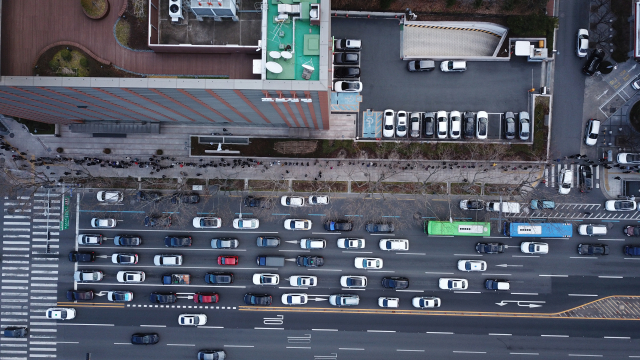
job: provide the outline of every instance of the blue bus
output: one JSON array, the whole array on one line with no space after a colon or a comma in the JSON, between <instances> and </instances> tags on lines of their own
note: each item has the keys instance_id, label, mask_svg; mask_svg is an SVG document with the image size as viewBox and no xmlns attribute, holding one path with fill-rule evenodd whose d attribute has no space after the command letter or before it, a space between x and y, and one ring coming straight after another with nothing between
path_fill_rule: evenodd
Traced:
<instances>
[{"instance_id":1,"label":"blue bus","mask_svg":"<svg viewBox=\"0 0 640 360\"><path fill-rule=\"evenodd\" d=\"M503 232L504 236L517 237L534 237L557 238L563 238L572 237L572 225L568 223L515 223L505 222Z\"/></svg>"}]
</instances>

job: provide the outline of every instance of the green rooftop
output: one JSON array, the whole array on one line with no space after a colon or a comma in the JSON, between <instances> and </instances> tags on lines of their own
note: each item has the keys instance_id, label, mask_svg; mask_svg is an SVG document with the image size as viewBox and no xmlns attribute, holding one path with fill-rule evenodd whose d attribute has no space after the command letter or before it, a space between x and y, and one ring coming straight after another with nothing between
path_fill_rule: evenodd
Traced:
<instances>
[{"instance_id":1,"label":"green rooftop","mask_svg":"<svg viewBox=\"0 0 640 360\"><path fill-rule=\"evenodd\" d=\"M275 62L282 66L282 73L274 73L267 69L266 75L268 80L306 80L319 81L320 25L311 25L310 16L311 4L318 4L319 0L270 0L267 18L267 62ZM278 4L300 6L300 14L290 13L287 19L278 19ZM272 57L272 51L280 53L287 51L293 55L290 59ZM309 80L302 76L305 69L302 65L315 69L311 74Z\"/></svg>"}]
</instances>

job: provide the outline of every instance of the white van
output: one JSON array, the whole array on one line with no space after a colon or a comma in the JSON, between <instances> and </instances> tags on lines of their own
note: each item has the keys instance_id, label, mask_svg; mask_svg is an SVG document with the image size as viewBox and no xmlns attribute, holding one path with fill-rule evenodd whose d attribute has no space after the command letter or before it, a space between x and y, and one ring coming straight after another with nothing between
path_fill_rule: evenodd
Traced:
<instances>
[{"instance_id":1,"label":"white van","mask_svg":"<svg viewBox=\"0 0 640 360\"><path fill-rule=\"evenodd\" d=\"M489 202L486 207L487 211L493 211L497 212L501 211L504 213L513 213L515 214L520 213L520 204L515 202Z\"/></svg>"},{"instance_id":2,"label":"white van","mask_svg":"<svg viewBox=\"0 0 640 360\"><path fill-rule=\"evenodd\" d=\"M606 235L607 233L607 225L603 224L583 224L578 226L578 233L581 235L592 236L597 235L595 236Z\"/></svg>"}]
</instances>

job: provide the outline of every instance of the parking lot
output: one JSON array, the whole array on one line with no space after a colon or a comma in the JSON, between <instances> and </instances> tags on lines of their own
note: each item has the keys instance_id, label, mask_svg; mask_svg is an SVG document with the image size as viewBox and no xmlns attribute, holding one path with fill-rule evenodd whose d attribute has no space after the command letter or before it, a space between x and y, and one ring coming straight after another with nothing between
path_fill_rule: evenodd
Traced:
<instances>
[{"instance_id":1,"label":"parking lot","mask_svg":"<svg viewBox=\"0 0 640 360\"><path fill-rule=\"evenodd\" d=\"M368 109L379 111L386 109L429 112L443 110L448 112L452 110L495 113L528 111L528 91L532 88L538 89L540 85L540 63L528 63L525 58L515 57L508 61L467 62L467 71L460 73L443 73L438 69L440 62L436 60L436 69L430 72L418 72L411 73L407 71L407 62L400 59L400 27L396 20L350 19L332 18L332 35L336 38L353 38L362 40L361 61L360 60L361 75L360 80L363 84L362 99L360 106L361 111ZM488 138L495 138L494 125L490 125Z\"/></svg>"}]
</instances>

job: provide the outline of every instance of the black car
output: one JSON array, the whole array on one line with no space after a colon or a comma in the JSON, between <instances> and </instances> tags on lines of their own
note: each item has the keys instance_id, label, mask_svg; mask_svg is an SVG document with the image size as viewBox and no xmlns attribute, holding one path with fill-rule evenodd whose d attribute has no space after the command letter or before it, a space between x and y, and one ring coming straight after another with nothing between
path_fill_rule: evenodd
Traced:
<instances>
[{"instance_id":1,"label":"black car","mask_svg":"<svg viewBox=\"0 0 640 360\"><path fill-rule=\"evenodd\" d=\"M88 290L78 291L71 290L67 291L66 296L69 301L86 301L91 300L94 298L94 294L92 290Z\"/></svg>"},{"instance_id":2,"label":"black car","mask_svg":"<svg viewBox=\"0 0 640 360\"><path fill-rule=\"evenodd\" d=\"M91 262L95 261L95 252L85 252L71 251L68 256L70 262Z\"/></svg>"},{"instance_id":3,"label":"black car","mask_svg":"<svg viewBox=\"0 0 640 360\"><path fill-rule=\"evenodd\" d=\"M228 284L233 283L234 277L233 273L228 273L216 272L214 273L206 273L204 279L206 284Z\"/></svg>"},{"instance_id":4,"label":"black car","mask_svg":"<svg viewBox=\"0 0 640 360\"><path fill-rule=\"evenodd\" d=\"M166 236L164 240L164 243L166 247L184 247L191 246L192 244L192 240L190 236Z\"/></svg>"},{"instance_id":5,"label":"black car","mask_svg":"<svg viewBox=\"0 0 640 360\"><path fill-rule=\"evenodd\" d=\"M181 204L196 204L199 202L200 198L198 194L174 194L171 199L171 203L176 204L180 203Z\"/></svg>"},{"instance_id":6,"label":"black car","mask_svg":"<svg viewBox=\"0 0 640 360\"><path fill-rule=\"evenodd\" d=\"M431 112L424 114L424 135L427 137L433 137L434 135L435 117L435 113Z\"/></svg>"},{"instance_id":7,"label":"black car","mask_svg":"<svg viewBox=\"0 0 640 360\"><path fill-rule=\"evenodd\" d=\"M623 231L623 233L627 236L640 236L640 226L626 226Z\"/></svg>"},{"instance_id":8,"label":"black car","mask_svg":"<svg viewBox=\"0 0 640 360\"><path fill-rule=\"evenodd\" d=\"M260 247L275 247L279 246L280 242L280 238L278 237L273 237L259 236L261 237L257 237L257 246Z\"/></svg>"},{"instance_id":9,"label":"black car","mask_svg":"<svg viewBox=\"0 0 640 360\"><path fill-rule=\"evenodd\" d=\"M334 64L338 65L345 64L345 65L352 64L358 64L359 60L359 54L357 53L335 53L334 56Z\"/></svg>"},{"instance_id":10,"label":"black car","mask_svg":"<svg viewBox=\"0 0 640 360\"><path fill-rule=\"evenodd\" d=\"M317 256L312 256L309 255L305 256L297 256L296 260L296 264L299 266L310 267L320 267L324 265L324 261L323 257Z\"/></svg>"},{"instance_id":11,"label":"black car","mask_svg":"<svg viewBox=\"0 0 640 360\"><path fill-rule=\"evenodd\" d=\"M591 54L588 59L582 70L585 75L591 76L595 74L598 70L598 68L602 62L605 56L604 50L600 49L595 49Z\"/></svg>"},{"instance_id":12,"label":"black car","mask_svg":"<svg viewBox=\"0 0 640 360\"><path fill-rule=\"evenodd\" d=\"M407 67L408 71L413 72L428 71L432 71L435 67L435 62L432 60L414 60L407 63Z\"/></svg>"},{"instance_id":13,"label":"black car","mask_svg":"<svg viewBox=\"0 0 640 360\"><path fill-rule=\"evenodd\" d=\"M171 220L171 216L167 215L152 215L150 216L146 216L144 220L144 226L149 227L153 227L160 226L167 227L171 226L172 222Z\"/></svg>"},{"instance_id":14,"label":"black car","mask_svg":"<svg viewBox=\"0 0 640 360\"><path fill-rule=\"evenodd\" d=\"M221 360L226 358L226 354L225 351L221 350L199 350L197 359L200 360Z\"/></svg>"},{"instance_id":15,"label":"black car","mask_svg":"<svg viewBox=\"0 0 640 360\"><path fill-rule=\"evenodd\" d=\"M245 197L243 202L245 207L260 207L262 200L263 199L251 196L246 196L248 197Z\"/></svg>"},{"instance_id":16,"label":"black car","mask_svg":"<svg viewBox=\"0 0 640 360\"><path fill-rule=\"evenodd\" d=\"M117 246L137 246L141 245L141 239L139 236L129 235L118 235L114 237L114 244Z\"/></svg>"},{"instance_id":17,"label":"black car","mask_svg":"<svg viewBox=\"0 0 640 360\"><path fill-rule=\"evenodd\" d=\"M266 306L271 305L272 301L272 296L265 294L261 295L248 293L244 295L244 300L245 304L250 305L264 305Z\"/></svg>"},{"instance_id":18,"label":"black car","mask_svg":"<svg viewBox=\"0 0 640 360\"><path fill-rule=\"evenodd\" d=\"M476 246L476 251L479 253L493 254L502 253L504 252L504 244L500 243L477 243Z\"/></svg>"},{"instance_id":19,"label":"black car","mask_svg":"<svg viewBox=\"0 0 640 360\"><path fill-rule=\"evenodd\" d=\"M370 233L390 233L394 232L395 228L393 224L389 223L367 223L365 226L365 230Z\"/></svg>"},{"instance_id":20,"label":"black car","mask_svg":"<svg viewBox=\"0 0 640 360\"><path fill-rule=\"evenodd\" d=\"M592 190L593 186L593 176L592 171L590 166L580 166L579 171L579 181L580 191L583 192L589 192Z\"/></svg>"},{"instance_id":21,"label":"black car","mask_svg":"<svg viewBox=\"0 0 640 360\"><path fill-rule=\"evenodd\" d=\"M461 200L460 204L460 208L463 210L478 211L484 210L485 208L485 203L483 200L471 199L464 199L466 200Z\"/></svg>"},{"instance_id":22,"label":"black car","mask_svg":"<svg viewBox=\"0 0 640 360\"><path fill-rule=\"evenodd\" d=\"M464 114L463 131L463 135L465 139L473 139L475 134L475 129L474 124L475 120L475 116L473 112L465 112Z\"/></svg>"},{"instance_id":23,"label":"black car","mask_svg":"<svg viewBox=\"0 0 640 360\"><path fill-rule=\"evenodd\" d=\"M346 220L337 220L333 221L326 221L324 224L324 229L328 231L349 231L353 230L353 224L350 222Z\"/></svg>"},{"instance_id":24,"label":"black car","mask_svg":"<svg viewBox=\"0 0 640 360\"><path fill-rule=\"evenodd\" d=\"M151 201L158 202L161 198L161 193L157 192L138 191L136 197L136 198L138 202L147 201Z\"/></svg>"},{"instance_id":25,"label":"black car","mask_svg":"<svg viewBox=\"0 0 640 360\"><path fill-rule=\"evenodd\" d=\"M158 304L167 304L174 303L177 301L177 297L175 293L161 293L153 292L152 294L151 292L149 299L151 303Z\"/></svg>"},{"instance_id":26,"label":"black car","mask_svg":"<svg viewBox=\"0 0 640 360\"><path fill-rule=\"evenodd\" d=\"M387 288L396 289L405 289L409 287L409 279L404 277L384 277L381 282L383 287Z\"/></svg>"},{"instance_id":27,"label":"black car","mask_svg":"<svg viewBox=\"0 0 640 360\"><path fill-rule=\"evenodd\" d=\"M356 78L360 77L360 68L358 67L337 67L334 71L334 78Z\"/></svg>"},{"instance_id":28,"label":"black car","mask_svg":"<svg viewBox=\"0 0 640 360\"><path fill-rule=\"evenodd\" d=\"M12 326L4 329L3 334L4 337L11 338L23 338L27 336L28 332L28 331L27 327L22 327Z\"/></svg>"},{"instance_id":29,"label":"black car","mask_svg":"<svg viewBox=\"0 0 640 360\"><path fill-rule=\"evenodd\" d=\"M608 255L609 253L609 246L605 244L579 244L578 247L578 254L583 255Z\"/></svg>"},{"instance_id":30,"label":"black car","mask_svg":"<svg viewBox=\"0 0 640 360\"><path fill-rule=\"evenodd\" d=\"M131 343L133 344L144 345L155 344L159 342L159 338L158 334L154 333L137 333L132 335L131 339Z\"/></svg>"}]
</instances>

